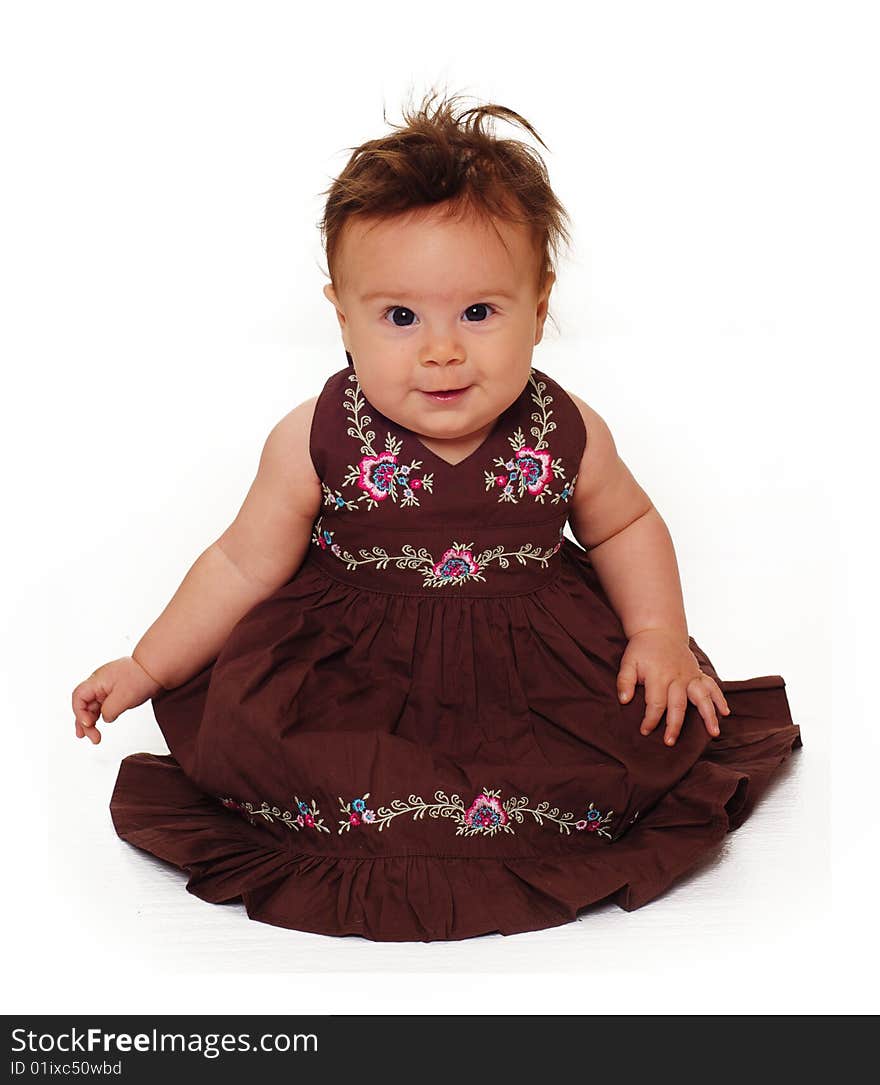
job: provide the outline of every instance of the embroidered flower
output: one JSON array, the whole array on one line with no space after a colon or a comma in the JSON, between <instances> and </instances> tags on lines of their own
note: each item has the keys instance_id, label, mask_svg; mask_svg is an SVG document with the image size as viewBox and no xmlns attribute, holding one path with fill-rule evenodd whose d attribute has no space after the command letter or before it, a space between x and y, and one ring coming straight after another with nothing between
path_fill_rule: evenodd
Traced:
<instances>
[{"instance_id":1,"label":"embroidered flower","mask_svg":"<svg viewBox=\"0 0 880 1085\"><path fill-rule=\"evenodd\" d=\"M446 581L458 582L471 577L475 578L479 571L480 566L474 559L471 549L462 549L454 544L452 548L448 549L433 568L433 573L436 578Z\"/></svg>"},{"instance_id":2,"label":"embroidered flower","mask_svg":"<svg viewBox=\"0 0 880 1085\"><path fill-rule=\"evenodd\" d=\"M373 818L366 819L366 800L369 796L369 792L361 797L353 799L346 804L340 796L339 800L341 812L346 815L345 819L340 822L339 832L360 826L363 820L369 823Z\"/></svg>"},{"instance_id":3,"label":"embroidered flower","mask_svg":"<svg viewBox=\"0 0 880 1085\"><path fill-rule=\"evenodd\" d=\"M377 501L384 500L390 492L397 473L396 467L398 459L393 454L385 452L377 456L364 456L361 460L359 466L359 476L357 485L368 493Z\"/></svg>"},{"instance_id":4,"label":"embroidered flower","mask_svg":"<svg viewBox=\"0 0 880 1085\"><path fill-rule=\"evenodd\" d=\"M492 829L505 826L509 819L499 800L491 794L483 793L476 798L464 815L465 824L469 827L483 829Z\"/></svg>"},{"instance_id":5,"label":"embroidered flower","mask_svg":"<svg viewBox=\"0 0 880 1085\"><path fill-rule=\"evenodd\" d=\"M332 507L334 511L347 510L352 511L356 511L358 507L355 501L348 500L337 490L333 491L323 480L321 486L324 497L324 504Z\"/></svg>"},{"instance_id":6,"label":"embroidered flower","mask_svg":"<svg viewBox=\"0 0 880 1085\"><path fill-rule=\"evenodd\" d=\"M242 815L253 825L258 823L255 819L261 819L265 822L279 823L292 830L299 831L306 826L320 832L329 833L329 829L323 824L318 806L313 798L311 806L294 796L294 807L300 812L295 815L290 811L281 809L264 801L258 807L250 802L239 803L231 798L220 798L219 800L224 807L231 809Z\"/></svg>"},{"instance_id":7,"label":"embroidered flower","mask_svg":"<svg viewBox=\"0 0 880 1085\"><path fill-rule=\"evenodd\" d=\"M549 453L536 450L527 446L520 449L517 453L517 473L522 476L523 482L528 492L534 495L540 493L552 477L552 458Z\"/></svg>"},{"instance_id":8,"label":"embroidered flower","mask_svg":"<svg viewBox=\"0 0 880 1085\"><path fill-rule=\"evenodd\" d=\"M591 803L583 818L576 823L577 830L585 830L589 832L594 832L598 835L611 838L611 834L606 827L612 820L613 810L604 815Z\"/></svg>"},{"instance_id":9,"label":"embroidered flower","mask_svg":"<svg viewBox=\"0 0 880 1085\"><path fill-rule=\"evenodd\" d=\"M521 428L508 438L515 455L506 461L502 456L495 459L494 466L503 470L485 471L486 490L500 488L499 501L517 502L527 494L543 504L546 497L552 497L552 503L567 502L573 492L574 480L566 484L560 493L554 495L550 484L555 477L565 477L565 468L562 460L551 455L545 437L556 429L556 424L550 417L554 412L549 408L554 399L548 392L545 396L546 382L537 380L534 368L528 376L533 390L531 398L540 410L531 414L531 420L537 424L530 431L534 444L528 444Z\"/></svg>"}]
</instances>

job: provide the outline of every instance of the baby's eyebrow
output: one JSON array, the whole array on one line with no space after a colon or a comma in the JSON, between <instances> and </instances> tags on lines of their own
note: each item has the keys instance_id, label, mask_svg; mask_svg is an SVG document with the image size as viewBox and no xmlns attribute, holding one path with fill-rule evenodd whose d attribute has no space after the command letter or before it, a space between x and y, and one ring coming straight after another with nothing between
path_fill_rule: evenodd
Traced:
<instances>
[{"instance_id":1,"label":"baby's eyebrow","mask_svg":"<svg viewBox=\"0 0 880 1085\"><path fill-rule=\"evenodd\" d=\"M379 299L392 299L410 296L422 301L425 296L415 295L405 290L393 291L383 291L374 291L364 295L359 299L362 303ZM467 294L471 297L503 297L509 300L513 300L515 295L506 290L498 289L472 291Z\"/></svg>"}]
</instances>

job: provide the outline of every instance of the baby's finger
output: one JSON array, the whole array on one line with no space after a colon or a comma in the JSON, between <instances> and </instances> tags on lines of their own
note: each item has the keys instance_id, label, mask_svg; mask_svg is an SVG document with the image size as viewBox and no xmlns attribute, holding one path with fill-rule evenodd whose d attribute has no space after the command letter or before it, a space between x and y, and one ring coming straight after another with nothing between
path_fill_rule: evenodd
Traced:
<instances>
[{"instance_id":1,"label":"baby's finger","mask_svg":"<svg viewBox=\"0 0 880 1085\"><path fill-rule=\"evenodd\" d=\"M688 685L688 695L690 699L699 709L707 731L713 736L717 736L720 732L714 704L704 677L692 680Z\"/></svg>"},{"instance_id":2,"label":"baby's finger","mask_svg":"<svg viewBox=\"0 0 880 1085\"><path fill-rule=\"evenodd\" d=\"M72 694L71 703L76 719L86 724L94 724L100 712L100 701L96 699L99 692L89 679L77 685Z\"/></svg>"},{"instance_id":3,"label":"baby's finger","mask_svg":"<svg viewBox=\"0 0 880 1085\"><path fill-rule=\"evenodd\" d=\"M681 680L671 682L668 689L667 725L664 740L667 745L673 745L677 739L682 726L688 702L686 687Z\"/></svg>"},{"instance_id":4,"label":"baby's finger","mask_svg":"<svg viewBox=\"0 0 880 1085\"><path fill-rule=\"evenodd\" d=\"M86 729L86 733L91 742L96 745L100 743L102 738L101 733L97 727L98 726L93 726Z\"/></svg>"},{"instance_id":5,"label":"baby's finger","mask_svg":"<svg viewBox=\"0 0 880 1085\"><path fill-rule=\"evenodd\" d=\"M724 694L716 681L711 676L703 674L703 686L708 689L708 693L719 712L726 716L731 714L731 709Z\"/></svg>"},{"instance_id":6,"label":"baby's finger","mask_svg":"<svg viewBox=\"0 0 880 1085\"><path fill-rule=\"evenodd\" d=\"M81 713L85 713L92 698L92 691L85 682L80 684L72 691L71 702L71 707L78 720Z\"/></svg>"},{"instance_id":7,"label":"baby's finger","mask_svg":"<svg viewBox=\"0 0 880 1085\"><path fill-rule=\"evenodd\" d=\"M642 734L647 735L653 732L667 708L667 684L658 676L652 672L645 676L646 713L640 728Z\"/></svg>"},{"instance_id":8,"label":"baby's finger","mask_svg":"<svg viewBox=\"0 0 880 1085\"><path fill-rule=\"evenodd\" d=\"M617 680L617 686L619 699L623 703L628 702L632 697L637 679L637 671L635 665L630 662L626 662L621 666Z\"/></svg>"},{"instance_id":9,"label":"baby's finger","mask_svg":"<svg viewBox=\"0 0 880 1085\"><path fill-rule=\"evenodd\" d=\"M729 715L731 712L729 705L723 693L715 681L707 676L709 684L709 691L713 701L719 710L725 715Z\"/></svg>"},{"instance_id":10,"label":"baby's finger","mask_svg":"<svg viewBox=\"0 0 880 1085\"><path fill-rule=\"evenodd\" d=\"M75 724L76 734L78 738L84 737L88 730L94 727L100 713L100 705L97 710L89 706L88 708L79 710L75 718Z\"/></svg>"},{"instance_id":11,"label":"baby's finger","mask_svg":"<svg viewBox=\"0 0 880 1085\"><path fill-rule=\"evenodd\" d=\"M95 720L86 715L76 718L75 725L76 733L78 738L88 737L94 742L95 726Z\"/></svg>"}]
</instances>

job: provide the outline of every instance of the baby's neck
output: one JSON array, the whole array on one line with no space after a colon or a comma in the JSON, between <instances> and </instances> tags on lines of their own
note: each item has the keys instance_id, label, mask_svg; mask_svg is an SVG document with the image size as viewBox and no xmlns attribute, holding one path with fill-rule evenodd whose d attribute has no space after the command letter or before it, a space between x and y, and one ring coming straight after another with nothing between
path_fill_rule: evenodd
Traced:
<instances>
[{"instance_id":1,"label":"baby's neck","mask_svg":"<svg viewBox=\"0 0 880 1085\"><path fill-rule=\"evenodd\" d=\"M437 456L454 466L478 450L493 430L495 423L494 420L475 434L471 434L466 439L460 438L442 439L430 438L420 435L418 439L427 448Z\"/></svg>"}]
</instances>

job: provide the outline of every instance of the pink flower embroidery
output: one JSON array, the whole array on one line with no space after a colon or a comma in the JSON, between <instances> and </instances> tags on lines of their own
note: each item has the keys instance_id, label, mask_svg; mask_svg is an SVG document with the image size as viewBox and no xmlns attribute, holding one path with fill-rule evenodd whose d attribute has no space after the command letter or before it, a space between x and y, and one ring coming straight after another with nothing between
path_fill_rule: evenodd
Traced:
<instances>
[{"instance_id":1,"label":"pink flower embroidery","mask_svg":"<svg viewBox=\"0 0 880 1085\"><path fill-rule=\"evenodd\" d=\"M596 833L601 836L611 838L611 834L607 827L612 818L613 810L605 814L595 808L594 804L591 802L586 812L585 817L577 822L575 826L577 830L583 830Z\"/></svg>"},{"instance_id":2,"label":"pink flower embroidery","mask_svg":"<svg viewBox=\"0 0 880 1085\"><path fill-rule=\"evenodd\" d=\"M517 466L522 476L523 482L529 493L533 495L540 493L544 489L552 474L552 458L549 452L537 451L531 447L525 446L517 451L516 456Z\"/></svg>"},{"instance_id":3,"label":"pink flower embroidery","mask_svg":"<svg viewBox=\"0 0 880 1085\"><path fill-rule=\"evenodd\" d=\"M442 556L440 560L433 568L433 575L441 580L458 580L475 574L479 571L480 567L474 559L472 551L468 549L449 548Z\"/></svg>"},{"instance_id":4,"label":"pink flower embroidery","mask_svg":"<svg viewBox=\"0 0 880 1085\"><path fill-rule=\"evenodd\" d=\"M365 456L361 458L359 465L359 476L357 486L377 501L384 500L391 491L394 482L398 461L396 455L389 452L384 452L376 456Z\"/></svg>"},{"instance_id":5,"label":"pink flower embroidery","mask_svg":"<svg viewBox=\"0 0 880 1085\"><path fill-rule=\"evenodd\" d=\"M508 815L498 798L484 794L478 795L465 814L465 823L468 827L476 829L490 829L496 826L502 827L508 823Z\"/></svg>"}]
</instances>

